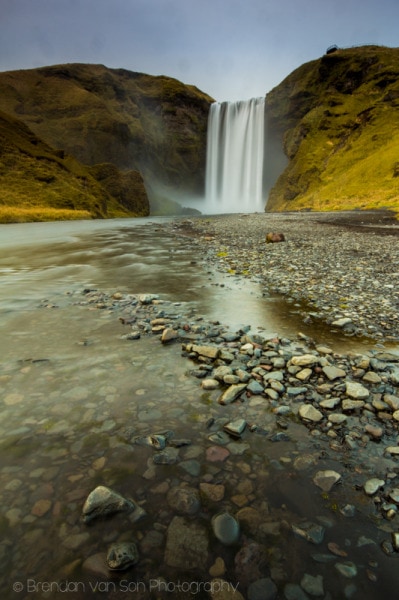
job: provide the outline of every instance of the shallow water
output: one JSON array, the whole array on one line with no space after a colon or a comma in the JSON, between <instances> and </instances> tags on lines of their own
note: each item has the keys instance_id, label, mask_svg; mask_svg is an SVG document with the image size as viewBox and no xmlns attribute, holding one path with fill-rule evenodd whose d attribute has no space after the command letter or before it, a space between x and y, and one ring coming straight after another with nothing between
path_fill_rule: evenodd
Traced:
<instances>
[{"instance_id":1,"label":"shallow water","mask_svg":"<svg viewBox=\"0 0 399 600\"><path fill-rule=\"evenodd\" d=\"M0 228L0 261L1 383L0 469L2 510L0 552L3 576L2 598L41 598L132 597L115 578L115 596L92 591L96 581L82 569L82 562L128 534L139 540L143 562L129 576L129 582L145 582L160 576L171 581L189 577L196 582L208 575L200 573L182 574L163 566L165 532L173 515L165 500L166 490L181 480L196 488L201 481L221 482L227 490L221 506L205 505L199 518L210 531L210 517L222 507L239 511L241 501L230 498L244 495L266 522L282 524L277 538L267 538L272 567L290 582L299 582L304 572L323 575L326 589L338 591L332 598L343 598L342 590L353 582L337 576L333 563L319 564L312 557L319 549L293 537L283 524L297 522L303 517L329 519L326 538L345 547L358 568L354 598L371 599L383 596L384 587L390 589L394 578L386 558L376 544L357 548L358 536L373 532L368 520L368 506L350 524L334 507L351 501L351 490L338 488L325 499L308 479L311 469L340 467L322 460L322 445L310 442L307 429L299 423L289 425L290 441L272 443L267 435L246 434L243 440L229 443L229 459L214 464L204 457L209 446L207 420L242 417L273 434L275 418L263 411L256 396L247 404L222 407L217 402L217 392L203 393L197 380L187 373L191 363L174 347L162 347L155 336L132 342L120 339L125 331L116 313L81 304L83 288L128 293L158 293L176 314L190 306L195 313L217 319L235 329L248 324L267 333L277 332L290 338L296 332L301 320L284 301L263 298L258 285L203 271L191 244L162 230L162 221L139 220L132 222L93 222L5 226ZM102 483L139 502L149 516L135 525L122 516L88 527L80 521L81 507L90 490ZM165 430L172 430L177 438L189 438L192 444L178 451L181 462L196 460L200 471L191 475L179 465L153 465L153 450L133 443L134 437ZM226 579L234 580L234 556L239 548L225 548L214 540L209 552L211 562L220 555L226 562ZM378 562L378 590L366 575L369 561ZM309 452L312 465L303 471L294 467L295 459ZM60 591L56 584L67 579L81 583L79 590ZM50 592L44 596L44 582L55 582ZM155 530L159 534L158 545L150 546Z\"/></svg>"}]
</instances>

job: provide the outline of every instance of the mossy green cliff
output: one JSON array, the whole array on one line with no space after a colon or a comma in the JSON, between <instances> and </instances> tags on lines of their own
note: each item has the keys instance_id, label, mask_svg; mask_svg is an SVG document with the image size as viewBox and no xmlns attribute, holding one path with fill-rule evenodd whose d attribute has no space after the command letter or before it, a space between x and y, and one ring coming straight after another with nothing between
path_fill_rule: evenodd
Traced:
<instances>
[{"instance_id":1,"label":"mossy green cliff","mask_svg":"<svg viewBox=\"0 0 399 600\"><path fill-rule=\"evenodd\" d=\"M0 109L25 123L35 135L55 149L64 151L86 165L113 164L120 171L137 171L142 175L148 195L155 201L172 190L178 194L202 192L204 179L207 117L211 98L194 87L186 85L172 78L151 76L122 69L109 69L102 65L67 64L33 69L0 73ZM115 188L116 171L105 173L104 167L96 167L92 173L105 183L108 191ZM128 182L124 174L124 183L120 182L117 195L130 186L132 174Z\"/></svg>"},{"instance_id":2,"label":"mossy green cliff","mask_svg":"<svg viewBox=\"0 0 399 600\"><path fill-rule=\"evenodd\" d=\"M300 66L266 96L270 132L282 143L289 163L270 192L266 210L329 210L387 208L399 211L399 48L366 46L339 50Z\"/></svg>"}]
</instances>

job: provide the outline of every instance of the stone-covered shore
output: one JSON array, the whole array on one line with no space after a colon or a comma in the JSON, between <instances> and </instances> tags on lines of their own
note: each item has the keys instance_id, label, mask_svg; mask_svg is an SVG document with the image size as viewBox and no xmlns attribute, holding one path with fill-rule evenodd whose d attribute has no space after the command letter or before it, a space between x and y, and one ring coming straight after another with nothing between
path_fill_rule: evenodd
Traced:
<instances>
[{"instance_id":1,"label":"stone-covered shore","mask_svg":"<svg viewBox=\"0 0 399 600\"><path fill-rule=\"evenodd\" d=\"M136 343L144 334L159 337L159 342L174 353L179 346L191 365L188 372L198 380L198 394L206 392L211 403L224 408L217 418L211 416L205 425L204 463L220 464L237 457L242 472L229 496L227 480L218 472L201 476L201 451L180 453L181 448L192 445L191 439L175 440L172 433L158 428L133 442L152 447L154 465L179 465L186 473L186 478L165 487L167 505L175 514L165 531L164 565L173 571L202 571L211 598L285 599L324 598L378 598L383 584L391 586L396 576L392 570L388 579L379 562L384 557L399 558L399 436L399 355L382 349L358 353L338 354L328 347L301 336L294 340L278 337L265 338L246 329L232 333L219 322L208 322L182 305L174 308L154 295L130 296L117 293L112 296L88 291L83 304L113 311L125 328L123 339ZM314 488L331 507L331 518L315 514L313 519L285 514L262 502L257 492L263 473L252 469L260 465L258 456L253 460L247 457L260 437L274 443L294 441L301 450L290 458L284 452L274 464L277 469L289 465L306 487ZM297 580L286 580L291 568L284 564L288 536L320 549L311 553L313 561ZM347 520L345 546L338 542L338 519ZM224 546L234 549L230 559L222 552L215 558L212 549ZM375 524L360 525L360 514L368 514ZM230 586L227 596L213 591L221 585ZM156 475L151 466L142 476L151 480ZM356 552L367 550L368 561L360 561ZM141 561L134 546L132 560L127 566ZM302 425L309 430L305 440L297 430ZM117 550L113 546L109 551L112 557Z\"/></svg>"},{"instance_id":2,"label":"stone-covered shore","mask_svg":"<svg viewBox=\"0 0 399 600\"><path fill-rule=\"evenodd\" d=\"M399 341L399 223L390 211L355 211L347 213L277 213L212 216L181 220L175 227L176 231L192 237L199 246L199 257L211 266L221 271L252 279L264 286L265 294L276 293L302 304L303 319L324 322L336 329L341 329L348 335L365 336L375 340ZM284 233L285 242L265 244L266 234L271 233Z\"/></svg>"}]
</instances>

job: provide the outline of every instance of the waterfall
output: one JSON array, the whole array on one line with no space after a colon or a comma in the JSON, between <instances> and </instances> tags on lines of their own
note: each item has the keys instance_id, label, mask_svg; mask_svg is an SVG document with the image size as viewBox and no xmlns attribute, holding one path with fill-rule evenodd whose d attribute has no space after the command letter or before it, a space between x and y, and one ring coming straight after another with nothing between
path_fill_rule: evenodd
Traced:
<instances>
[{"instance_id":1,"label":"waterfall","mask_svg":"<svg viewBox=\"0 0 399 600\"><path fill-rule=\"evenodd\" d=\"M210 108L208 124L206 175L206 204L208 212L217 213L248 212L264 211L265 201L263 186L264 142L265 116L265 102L263 97L246 101L213 103Z\"/></svg>"}]
</instances>

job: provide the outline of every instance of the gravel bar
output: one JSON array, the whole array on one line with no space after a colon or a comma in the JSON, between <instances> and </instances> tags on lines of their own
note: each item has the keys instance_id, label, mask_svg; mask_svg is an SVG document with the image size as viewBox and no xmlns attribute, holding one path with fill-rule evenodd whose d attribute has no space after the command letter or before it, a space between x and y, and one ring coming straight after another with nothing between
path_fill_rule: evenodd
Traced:
<instances>
[{"instance_id":1,"label":"gravel bar","mask_svg":"<svg viewBox=\"0 0 399 600\"><path fill-rule=\"evenodd\" d=\"M305 322L319 319L350 336L368 337L376 341L396 342L399 338L399 223L391 211L353 211L338 213L264 213L203 216L180 220L174 223L175 231L192 237L206 249L200 252L204 261L220 271L235 274L262 283L265 293L276 293L301 303ZM267 233L283 233L285 241L278 243L266 243Z\"/></svg>"}]
</instances>

